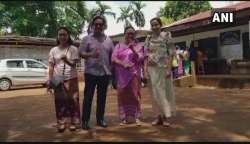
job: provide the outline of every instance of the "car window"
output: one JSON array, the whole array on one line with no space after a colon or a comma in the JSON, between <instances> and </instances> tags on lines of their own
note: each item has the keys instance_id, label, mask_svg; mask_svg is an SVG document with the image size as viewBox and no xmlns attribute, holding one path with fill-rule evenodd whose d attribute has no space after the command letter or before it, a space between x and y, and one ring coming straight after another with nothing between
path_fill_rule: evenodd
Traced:
<instances>
[{"instance_id":1,"label":"car window","mask_svg":"<svg viewBox=\"0 0 250 144\"><path fill-rule=\"evenodd\" d=\"M37 62L31 61L26 61L27 67L30 68L38 68L45 69L47 68L43 65Z\"/></svg>"},{"instance_id":2,"label":"car window","mask_svg":"<svg viewBox=\"0 0 250 144\"><path fill-rule=\"evenodd\" d=\"M7 61L7 67L10 68L24 68L23 61L19 60L21 61Z\"/></svg>"}]
</instances>

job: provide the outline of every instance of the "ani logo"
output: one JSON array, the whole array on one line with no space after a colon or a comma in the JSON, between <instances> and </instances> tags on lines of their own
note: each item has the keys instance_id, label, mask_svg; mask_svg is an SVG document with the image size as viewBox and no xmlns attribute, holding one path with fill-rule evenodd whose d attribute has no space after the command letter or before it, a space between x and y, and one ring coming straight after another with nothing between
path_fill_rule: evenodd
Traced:
<instances>
[{"instance_id":1,"label":"ani logo","mask_svg":"<svg viewBox=\"0 0 250 144\"><path fill-rule=\"evenodd\" d=\"M234 16L233 9L214 9L212 12L212 17L213 15L212 20L212 22L215 23L233 23L234 21Z\"/></svg>"}]
</instances>

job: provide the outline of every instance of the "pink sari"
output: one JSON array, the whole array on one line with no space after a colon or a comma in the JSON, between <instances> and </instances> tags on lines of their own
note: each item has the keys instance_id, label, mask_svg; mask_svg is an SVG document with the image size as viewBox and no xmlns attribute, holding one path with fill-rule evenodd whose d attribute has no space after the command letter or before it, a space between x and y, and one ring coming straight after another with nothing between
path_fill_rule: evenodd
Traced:
<instances>
[{"instance_id":1,"label":"pink sari","mask_svg":"<svg viewBox=\"0 0 250 144\"><path fill-rule=\"evenodd\" d=\"M126 44L120 43L118 44L117 44L112 55L112 60L113 62L116 58L125 63L132 64L133 64L133 67L126 69L118 64L114 64L117 83L118 98L118 102L119 114L121 120L127 119L129 115L130 116L136 119L140 117L141 113L141 105L140 82L141 84L140 77L140 69L142 65L142 63L144 59L144 51L142 46L138 44L135 47L139 53L139 57L135 57L137 56L125 45Z\"/></svg>"}]
</instances>

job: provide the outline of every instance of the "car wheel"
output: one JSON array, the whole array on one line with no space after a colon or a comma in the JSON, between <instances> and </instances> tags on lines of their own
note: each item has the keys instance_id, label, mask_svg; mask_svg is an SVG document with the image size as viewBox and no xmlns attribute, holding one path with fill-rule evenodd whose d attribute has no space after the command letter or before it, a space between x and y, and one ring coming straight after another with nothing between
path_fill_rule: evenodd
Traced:
<instances>
[{"instance_id":1,"label":"car wheel","mask_svg":"<svg viewBox=\"0 0 250 144\"><path fill-rule=\"evenodd\" d=\"M0 82L0 90L1 90L5 91L10 89L11 85L11 81L7 79L1 79Z\"/></svg>"}]
</instances>

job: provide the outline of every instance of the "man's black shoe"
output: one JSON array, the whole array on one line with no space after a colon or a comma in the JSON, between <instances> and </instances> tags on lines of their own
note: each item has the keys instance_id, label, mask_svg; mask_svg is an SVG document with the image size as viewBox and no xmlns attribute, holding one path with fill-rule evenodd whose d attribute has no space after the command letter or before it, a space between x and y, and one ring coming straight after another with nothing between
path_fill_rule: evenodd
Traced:
<instances>
[{"instance_id":1,"label":"man's black shoe","mask_svg":"<svg viewBox=\"0 0 250 144\"><path fill-rule=\"evenodd\" d=\"M82 125L82 129L88 130L89 128L90 130L89 122L83 122Z\"/></svg>"},{"instance_id":2,"label":"man's black shoe","mask_svg":"<svg viewBox=\"0 0 250 144\"><path fill-rule=\"evenodd\" d=\"M97 125L104 128L108 127L107 123L103 120L101 120L97 122Z\"/></svg>"}]
</instances>

